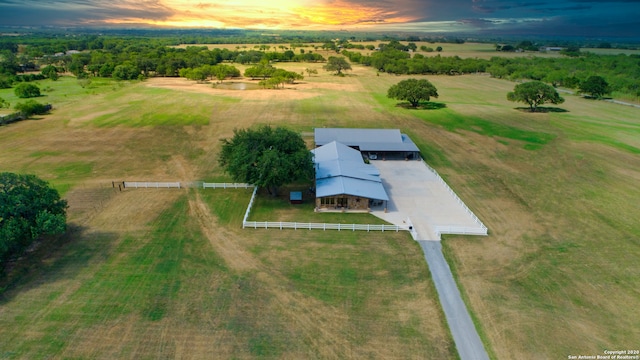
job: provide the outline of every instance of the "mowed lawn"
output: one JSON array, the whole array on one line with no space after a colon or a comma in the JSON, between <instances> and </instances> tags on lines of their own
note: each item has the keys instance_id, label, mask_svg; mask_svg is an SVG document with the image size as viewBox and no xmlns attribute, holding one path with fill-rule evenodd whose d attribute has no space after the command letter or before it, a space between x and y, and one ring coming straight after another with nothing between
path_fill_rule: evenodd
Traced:
<instances>
[{"instance_id":1,"label":"mowed lawn","mask_svg":"<svg viewBox=\"0 0 640 360\"><path fill-rule=\"evenodd\" d=\"M0 355L10 358L156 358L160 357L281 358L453 358L457 356L419 247L405 233L380 233L242 230L240 226L248 191L113 190L112 180L228 180L216 162L221 138L233 136L233 129L258 124L283 125L305 133L324 126L400 128L414 139L425 157L490 229L489 237L446 236L442 244L490 355L498 359L563 358L573 354L602 354L603 349L634 348L640 335L640 269L637 262L640 251L640 187L640 125L638 109L568 95L560 111L532 114L515 109L524 106L505 100L515 84L485 76L429 77L441 95L427 109L409 110L384 96L388 87L403 79L357 66L343 78L321 71L321 64L276 64L289 70L319 69L319 74L280 90L220 91L178 79L156 79L128 84L109 83L84 90L68 77L47 92L57 109L50 115L0 128L0 167L5 170L35 173L50 181L69 199L72 229L59 243L36 253L39 262L4 281L0 304ZM309 221L308 205L296 210L271 199L262 199L254 215L288 220L301 210ZM61 95L56 86L68 87L70 96Z\"/></svg>"}]
</instances>

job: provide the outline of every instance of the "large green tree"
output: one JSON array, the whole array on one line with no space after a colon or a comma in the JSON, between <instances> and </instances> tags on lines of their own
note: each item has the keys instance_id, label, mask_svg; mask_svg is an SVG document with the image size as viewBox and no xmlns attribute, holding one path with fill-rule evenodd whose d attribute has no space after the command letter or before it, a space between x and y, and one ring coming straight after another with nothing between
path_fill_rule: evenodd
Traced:
<instances>
[{"instance_id":1,"label":"large green tree","mask_svg":"<svg viewBox=\"0 0 640 360\"><path fill-rule=\"evenodd\" d=\"M581 82L579 86L580 92L585 93L595 98L599 99L610 92L610 88L608 84L603 77L595 75L588 77L585 81Z\"/></svg>"},{"instance_id":2,"label":"large green tree","mask_svg":"<svg viewBox=\"0 0 640 360\"><path fill-rule=\"evenodd\" d=\"M323 68L328 71L335 71L337 75L342 75L342 70L350 70L352 69L350 64L344 57L340 56L336 57L332 56L328 58L327 64L324 65Z\"/></svg>"},{"instance_id":3,"label":"large green tree","mask_svg":"<svg viewBox=\"0 0 640 360\"><path fill-rule=\"evenodd\" d=\"M429 101L431 97L438 97L437 89L435 87L432 83L425 79L412 79L414 78L401 81L388 89L387 97L394 99L408 101L414 108L418 106L421 101Z\"/></svg>"},{"instance_id":4,"label":"large green tree","mask_svg":"<svg viewBox=\"0 0 640 360\"><path fill-rule=\"evenodd\" d=\"M273 128L266 125L254 128L234 130L234 136L230 139L222 139L222 150L219 160L220 165L230 174L234 181L243 182L267 188L270 194L277 196L277 188L285 184L301 180L310 180L313 176L314 167L311 154L300 134L282 127Z\"/></svg>"},{"instance_id":5,"label":"large green tree","mask_svg":"<svg viewBox=\"0 0 640 360\"><path fill-rule=\"evenodd\" d=\"M66 201L61 199L57 191L53 189L44 181L33 175L24 175L5 172L0 174L0 266L9 259L23 253L34 241L43 235L51 235L63 233L66 229L66 211L67 205Z\"/></svg>"},{"instance_id":6,"label":"large green tree","mask_svg":"<svg viewBox=\"0 0 640 360\"><path fill-rule=\"evenodd\" d=\"M545 103L560 104L564 102L564 100L553 87L540 81L532 81L520 84L515 86L514 91L507 94L507 99L511 101L527 103L530 107L531 112L535 112L538 106Z\"/></svg>"}]
</instances>

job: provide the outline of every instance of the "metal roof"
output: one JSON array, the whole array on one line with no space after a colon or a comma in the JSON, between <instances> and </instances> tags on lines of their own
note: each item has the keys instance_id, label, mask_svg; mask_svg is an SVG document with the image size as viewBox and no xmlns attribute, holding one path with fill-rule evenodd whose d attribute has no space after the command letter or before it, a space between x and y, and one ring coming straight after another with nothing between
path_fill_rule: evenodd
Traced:
<instances>
[{"instance_id":1,"label":"metal roof","mask_svg":"<svg viewBox=\"0 0 640 360\"><path fill-rule=\"evenodd\" d=\"M334 141L311 151L314 155L314 161L316 169L316 197L322 197L345 194L373 199L384 200L389 200L380 178L378 169L373 165L364 163L360 152L343 144Z\"/></svg>"},{"instance_id":2,"label":"metal roof","mask_svg":"<svg viewBox=\"0 0 640 360\"><path fill-rule=\"evenodd\" d=\"M353 147L357 147L362 151L404 151L419 152L418 148L406 134L401 134L399 129L367 129L345 128L316 128L314 134L316 146L321 146L334 141Z\"/></svg>"}]
</instances>

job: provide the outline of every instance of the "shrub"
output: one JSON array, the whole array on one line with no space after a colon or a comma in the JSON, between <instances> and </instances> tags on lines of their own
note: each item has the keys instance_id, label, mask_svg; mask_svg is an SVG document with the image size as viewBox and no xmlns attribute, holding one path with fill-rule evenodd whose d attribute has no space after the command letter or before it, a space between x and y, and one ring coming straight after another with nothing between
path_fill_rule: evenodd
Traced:
<instances>
[{"instance_id":1,"label":"shrub","mask_svg":"<svg viewBox=\"0 0 640 360\"><path fill-rule=\"evenodd\" d=\"M14 91L16 96L20 98L29 98L41 96L40 89L37 85L28 83L20 83L15 87Z\"/></svg>"}]
</instances>

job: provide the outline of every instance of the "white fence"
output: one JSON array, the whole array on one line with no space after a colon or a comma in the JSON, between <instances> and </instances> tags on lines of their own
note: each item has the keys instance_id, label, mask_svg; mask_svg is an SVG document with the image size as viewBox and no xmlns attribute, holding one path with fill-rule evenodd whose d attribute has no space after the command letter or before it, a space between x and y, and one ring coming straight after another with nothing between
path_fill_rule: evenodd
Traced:
<instances>
[{"instance_id":1,"label":"white fence","mask_svg":"<svg viewBox=\"0 0 640 360\"><path fill-rule=\"evenodd\" d=\"M181 188L181 186L180 182L123 182L124 187L127 188Z\"/></svg>"},{"instance_id":2,"label":"white fence","mask_svg":"<svg viewBox=\"0 0 640 360\"><path fill-rule=\"evenodd\" d=\"M266 229L272 228L281 229L291 229L322 230L335 230L342 231L340 230L361 231L396 231L394 232L403 231L409 231L409 226L387 225L357 224L323 223L310 223L288 222L270 222L248 221L243 221L243 228Z\"/></svg>"},{"instance_id":3,"label":"white fence","mask_svg":"<svg viewBox=\"0 0 640 360\"><path fill-rule=\"evenodd\" d=\"M331 230L372 231L393 231L397 232L401 230L410 231L409 226L385 225L359 224L322 223L281 222L255 221L248 221L248 218L255 199L258 187L255 187L251 198L243 219L243 228L264 229L288 229L327 230Z\"/></svg>"},{"instance_id":4,"label":"white fence","mask_svg":"<svg viewBox=\"0 0 640 360\"><path fill-rule=\"evenodd\" d=\"M439 240L442 234L461 235L487 235L487 227L470 227L448 226L436 226L434 230Z\"/></svg>"},{"instance_id":5,"label":"white fence","mask_svg":"<svg viewBox=\"0 0 640 360\"><path fill-rule=\"evenodd\" d=\"M442 178L436 170L431 167L425 162L423 160L423 163L430 171L434 173L439 181L465 210L472 218L478 224L479 228L459 227L453 227L443 226L437 227L442 229L442 231L436 229L436 233L440 234L443 233L449 234L468 235L487 235L488 229L482 222L467 206L459 197ZM449 232L449 230L453 231L455 232Z\"/></svg>"},{"instance_id":6,"label":"white fence","mask_svg":"<svg viewBox=\"0 0 640 360\"><path fill-rule=\"evenodd\" d=\"M214 189L220 188L223 189L235 189L242 188L246 189L255 187L254 186L254 185L243 183L209 183L203 182L202 184L202 188L205 189L209 188Z\"/></svg>"},{"instance_id":7,"label":"white fence","mask_svg":"<svg viewBox=\"0 0 640 360\"><path fill-rule=\"evenodd\" d=\"M252 207L257 193L258 187L256 186L252 194L250 201L246 210L245 213L243 220L243 228L245 228L245 224L246 224Z\"/></svg>"},{"instance_id":8,"label":"white fence","mask_svg":"<svg viewBox=\"0 0 640 360\"><path fill-rule=\"evenodd\" d=\"M245 188L243 189L253 188L254 186L250 184L240 183L217 183L195 182L183 182L185 183L177 182L133 182L123 181L124 188L193 188L200 187L204 189L234 189ZM114 182L114 188L116 184L121 184L118 182Z\"/></svg>"}]
</instances>

